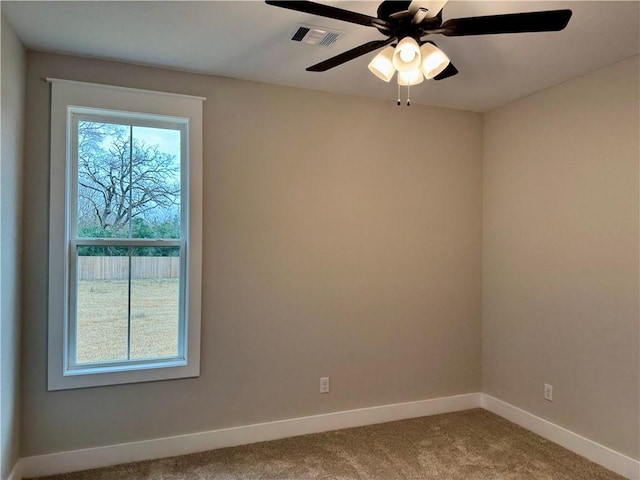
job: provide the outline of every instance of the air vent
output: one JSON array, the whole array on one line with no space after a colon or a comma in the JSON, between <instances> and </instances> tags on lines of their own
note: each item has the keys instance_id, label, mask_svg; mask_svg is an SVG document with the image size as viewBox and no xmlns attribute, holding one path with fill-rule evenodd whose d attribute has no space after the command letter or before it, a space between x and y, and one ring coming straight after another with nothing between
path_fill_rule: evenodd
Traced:
<instances>
[{"instance_id":1,"label":"air vent","mask_svg":"<svg viewBox=\"0 0 640 480\"><path fill-rule=\"evenodd\" d=\"M326 28L303 24L299 24L289 35L289 40L296 42L305 43L311 45L317 45L326 48L330 48L335 44L337 40L345 34L345 32Z\"/></svg>"}]
</instances>

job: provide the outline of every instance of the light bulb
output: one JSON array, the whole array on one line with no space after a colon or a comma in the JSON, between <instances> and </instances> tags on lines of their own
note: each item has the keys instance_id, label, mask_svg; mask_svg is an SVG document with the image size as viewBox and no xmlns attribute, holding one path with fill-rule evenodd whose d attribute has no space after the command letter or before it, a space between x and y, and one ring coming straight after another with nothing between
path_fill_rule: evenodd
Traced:
<instances>
[{"instance_id":1,"label":"light bulb","mask_svg":"<svg viewBox=\"0 0 640 480\"><path fill-rule=\"evenodd\" d=\"M416 40L410 37L404 37L398 44L392 58L393 65L399 72L413 70L420 67L421 59L420 49Z\"/></svg>"},{"instance_id":2,"label":"light bulb","mask_svg":"<svg viewBox=\"0 0 640 480\"><path fill-rule=\"evenodd\" d=\"M400 51L400 57L403 62L407 63L413 61L416 55L416 52L410 49L404 49Z\"/></svg>"}]
</instances>

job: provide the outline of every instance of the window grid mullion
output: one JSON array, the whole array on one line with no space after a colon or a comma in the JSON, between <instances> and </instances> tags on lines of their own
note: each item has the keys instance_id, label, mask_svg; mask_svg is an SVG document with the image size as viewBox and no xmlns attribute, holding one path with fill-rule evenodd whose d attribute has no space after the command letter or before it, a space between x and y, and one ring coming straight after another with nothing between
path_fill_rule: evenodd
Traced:
<instances>
[{"instance_id":1,"label":"window grid mullion","mask_svg":"<svg viewBox=\"0 0 640 480\"><path fill-rule=\"evenodd\" d=\"M128 299L127 304L127 360L131 360L131 306L132 284L132 247L128 247L128 290L127 295Z\"/></svg>"},{"instance_id":2,"label":"window grid mullion","mask_svg":"<svg viewBox=\"0 0 640 480\"><path fill-rule=\"evenodd\" d=\"M77 238L69 240L72 248L80 246L115 246L148 247L182 247L185 243L185 241L181 239L163 240L149 239L119 239L87 238Z\"/></svg>"},{"instance_id":3,"label":"window grid mullion","mask_svg":"<svg viewBox=\"0 0 640 480\"><path fill-rule=\"evenodd\" d=\"M133 125L129 125L129 184L128 188L129 192L129 202L127 216L128 216L129 230L129 238L133 238L132 223L132 206L133 198L132 194L133 186L133 177L132 173L133 167L133 129Z\"/></svg>"},{"instance_id":4,"label":"window grid mullion","mask_svg":"<svg viewBox=\"0 0 640 480\"><path fill-rule=\"evenodd\" d=\"M132 278L132 247L129 247L128 252L128 290L127 313L127 360L131 360L131 310ZM128 187L129 191L129 202L127 216L128 216L129 230L129 238L133 238L132 223L132 203L133 177L132 173L133 167L132 155L133 149L133 125L129 125L129 183Z\"/></svg>"}]
</instances>

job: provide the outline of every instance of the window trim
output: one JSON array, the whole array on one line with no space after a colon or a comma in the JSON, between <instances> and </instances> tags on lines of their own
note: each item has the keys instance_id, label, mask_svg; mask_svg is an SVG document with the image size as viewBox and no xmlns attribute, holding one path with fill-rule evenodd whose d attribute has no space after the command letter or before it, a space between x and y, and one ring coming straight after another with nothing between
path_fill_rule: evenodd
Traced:
<instances>
[{"instance_id":1,"label":"window trim","mask_svg":"<svg viewBox=\"0 0 640 480\"><path fill-rule=\"evenodd\" d=\"M192 96L48 78L51 85L51 115L49 261L48 387L48 391L199 376L200 356L202 225L202 106L204 98ZM73 167L73 113L92 112L104 110L106 115L143 121L151 116L158 116L183 122L187 119L186 135L188 135L186 158L181 160L181 185L188 193L182 197L184 202L182 234L186 233L183 262L188 268L185 288L181 295L185 295L185 343L184 360L162 361L158 360L85 368L75 366L71 369L68 360L71 267L70 256L76 239L70 238L71 210L74 206ZM135 239L115 241L119 244L130 242L137 243Z\"/></svg>"}]
</instances>

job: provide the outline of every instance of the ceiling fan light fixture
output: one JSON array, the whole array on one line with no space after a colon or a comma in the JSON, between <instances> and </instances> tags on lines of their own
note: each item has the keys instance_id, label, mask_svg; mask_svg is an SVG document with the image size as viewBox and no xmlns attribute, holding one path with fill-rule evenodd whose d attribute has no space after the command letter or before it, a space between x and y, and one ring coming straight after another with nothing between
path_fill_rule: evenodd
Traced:
<instances>
[{"instance_id":1,"label":"ceiling fan light fixture","mask_svg":"<svg viewBox=\"0 0 640 480\"><path fill-rule=\"evenodd\" d=\"M390 45L375 56L368 66L369 70L380 79L386 82L389 82L395 73L395 69L392 61L395 49Z\"/></svg>"},{"instance_id":2,"label":"ceiling fan light fixture","mask_svg":"<svg viewBox=\"0 0 640 480\"><path fill-rule=\"evenodd\" d=\"M448 37L525 33L530 32L555 32L564 30L572 16L572 11L567 9L501 14L462 18L450 18L443 22L442 10L447 0L422 0L400 1L384 0L377 8L376 17L361 13L311 1L266 0L267 4L304 13L374 28L387 38L367 42L307 68L308 72L323 72L389 45L398 40L397 48L392 58L393 67L402 73L417 68L429 79L442 80L456 75L459 71L430 41L424 48L424 55L420 50L420 44L424 44L422 38L427 35L439 34ZM438 57L431 58L429 51L439 51ZM388 80L387 68L381 78ZM293 36L298 40L299 29ZM374 68L370 69L378 76Z\"/></svg>"},{"instance_id":3,"label":"ceiling fan light fixture","mask_svg":"<svg viewBox=\"0 0 640 480\"><path fill-rule=\"evenodd\" d=\"M424 81L424 77L423 73L420 69L416 68L415 69L403 72L398 71L398 85L403 86L411 86L420 84Z\"/></svg>"},{"instance_id":4,"label":"ceiling fan light fixture","mask_svg":"<svg viewBox=\"0 0 640 480\"><path fill-rule=\"evenodd\" d=\"M427 42L420 47L421 55L422 56L421 69L427 79L432 79L444 71L450 62L449 58L437 47L434 44Z\"/></svg>"},{"instance_id":5,"label":"ceiling fan light fixture","mask_svg":"<svg viewBox=\"0 0 640 480\"><path fill-rule=\"evenodd\" d=\"M393 66L400 72L406 72L420 68L421 60L420 48L416 40L411 37L404 37L398 44L392 58Z\"/></svg>"}]
</instances>

